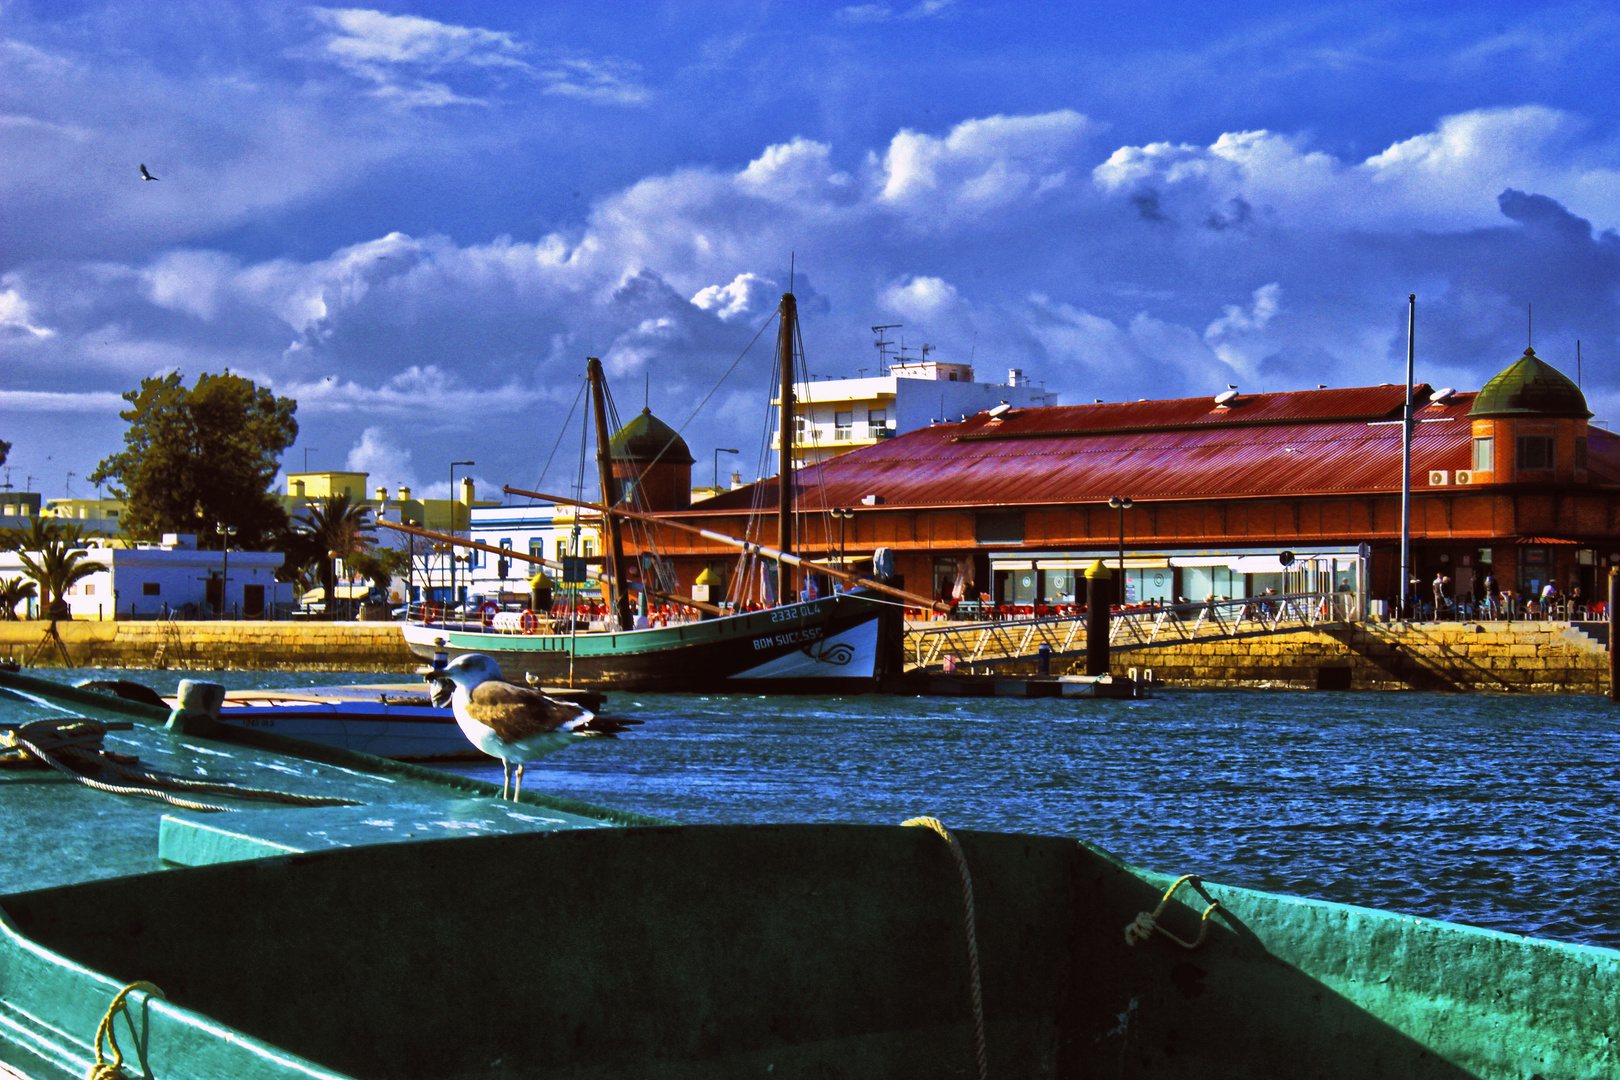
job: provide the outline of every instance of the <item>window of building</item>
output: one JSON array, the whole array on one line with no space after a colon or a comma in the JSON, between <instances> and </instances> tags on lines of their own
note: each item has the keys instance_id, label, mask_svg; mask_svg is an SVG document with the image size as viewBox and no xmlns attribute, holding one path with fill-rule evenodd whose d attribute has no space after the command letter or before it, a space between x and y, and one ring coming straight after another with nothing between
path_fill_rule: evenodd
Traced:
<instances>
[{"instance_id":1,"label":"window of building","mask_svg":"<svg viewBox=\"0 0 1620 1080\"><path fill-rule=\"evenodd\" d=\"M532 557L539 558L544 558L544 539L530 538L528 546L529 553ZM535 569L541 569L536 565Z\"/></svg>"},{"instance_id":2,"label":"window of building","mask_svg":"<svg viewBox=\"0 0 1620 1080\"><path fill-rule=\"evenodd\" d=\"M1473 451L1472 470L1477 471L1487 472L1493 470L1494 454L1494 438L1490 437L1473 439Z\"/></svg>"},{"instance_id":3,"label":"window of building","mask_svg":"<svg viewBox=\"0 0 1620 1080\"><path fill-rule=\"evenodd\" d=\"M1554 440L1551 436L1529 435L1520 435L1517 440L1517 457L1516 468L1523 470L1544 470L1554 468Z\"/></svg>"},{"instance_id":4,"label":"window of building","mask_svg":"<svg viewBox=\"0 0 1620 1080\"><path fill-rule=\"evenodd\" d=\"M95 583L86 583L84 589L84 595L95 595Z\"/></svg>"},{"instance_id":5,"label":"window of building","mask_svg":"<svg viewBox=\"0 0 1620 1080\"><path fill-rule=\"evenodd\" d=\"M160 595L160 582L144 582L142 585L142 594L148 596L153 596Z\"/></svg>"},{"instance_id":6,"label":"window of building","mask_svg":"<svg viewBox=\"0 0 1620 1080\"><path fill-rule=\"evenodd\" d=\"M883 428L887 426L887 420L886 409L869 409L867 419L869 427L874 428Z\"/></svg>"},{"instance_id":7,"label":"window of building","mask_svg":"<svg viewBox=\"0 0 1620 1080\"><path fill-rule=\"evenodd\" d=\"M555 561L560 562L567 554L567 541L562 539L555 540Z\"/></svg>"},{"instance_id":8,"label":"window of building","mask_svg":"<svg viewBox=\"0 0 1620 1080\"><path fill-rule=\"evenodd\" d=\"M1587 469L1587 458L1588 442L1586 437L1576 437L1574 441L1574 468L1579 469Z\"/></svg>"},{"instance_id":9,"label":"window of building","mask_svg":"<svg viewBox=\"0 0 1620 1080\"><path fill-rule=\"evenodd\" d=\"M835 411L835 424L834 437L835 441L847 441L852 437L853 411Z\"/></svg>"},{"instance_id":10,"label":"window of building","mask_svg":"<svg viewBox=\"0 0 1620 1080\"><path fill-rule=\"evenodd\" d=\"M594 541L591 539L584 539L582 542L582 553L584 558L590 558L594 556Z\"/></svg>"},{"instance_id":11,"label":"window of building","mask_svg":"<svg viewBox=\"0 0 1620 1080\"><path fill-rule=\"evenodd\" d=\"M976 515L975 526L975 539L978 544L1001 543L1022 543L1024 539L1024 514L1020 511L1012 512L981 512Z\"/></svg>"}]
</instances>

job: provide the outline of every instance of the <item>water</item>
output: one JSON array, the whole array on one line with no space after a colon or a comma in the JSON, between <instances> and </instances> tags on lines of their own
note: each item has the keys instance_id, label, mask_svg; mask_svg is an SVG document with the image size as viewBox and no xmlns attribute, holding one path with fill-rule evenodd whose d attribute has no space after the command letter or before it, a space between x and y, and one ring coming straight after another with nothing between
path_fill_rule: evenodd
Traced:
<instances>
[{"instance_id":1,"label":"water","mask_svg":"<svg viewBox=\"0 0 1620 1080\"><path fill-rule=\"evenodd\" d=\"M896 822L922 813L937 816L953 827L1073 836L1099 845L1135 864L1172 873L1197 872L1216 882L1313 897L1587 944L1620 947L1620 708L1598 697L1172 691L1145 702L880 698L737 698L642 694L613 694L607 712L646 721L624 739L588 741L529 767L530 789L687 822ZM388 675L233 673L216 676L232 686L288 686L388 680ZM167 690L174 673L119 673ZM499 783L498 764L451 767Z\"/></svg>"}]
</instances>

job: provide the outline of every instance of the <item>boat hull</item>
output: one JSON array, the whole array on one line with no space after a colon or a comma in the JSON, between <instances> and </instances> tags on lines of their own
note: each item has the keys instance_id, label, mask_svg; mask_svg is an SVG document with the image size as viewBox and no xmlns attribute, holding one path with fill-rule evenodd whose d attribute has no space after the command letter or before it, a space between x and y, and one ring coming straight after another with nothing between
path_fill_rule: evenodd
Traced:
<instances>
[{"instance_id":1,"label":"boat hull","mask_svg":"<svg viewBox=\"0 0 1620 1080\"><path fill-rule=\"evenodd\" d=\"M902 630L898 607L857 592L695 623L615 633L559 634L511 634L432 624L407 623L401 628L412 653L429 661L441 647L451 657L476 651L494 657L506 679L520 682L529 674L545 684L601 689L690 692L809 693L873 691Z\"/></svg>"}]
</instances>

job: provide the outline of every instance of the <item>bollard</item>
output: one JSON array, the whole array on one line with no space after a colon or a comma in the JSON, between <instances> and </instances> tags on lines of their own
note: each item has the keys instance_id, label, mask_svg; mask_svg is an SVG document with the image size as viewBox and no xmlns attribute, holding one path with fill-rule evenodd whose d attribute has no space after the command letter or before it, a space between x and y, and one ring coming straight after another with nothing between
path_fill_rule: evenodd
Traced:
<instances>
[{"instance_id":1,"label":"bollard","mask_svg":"<svg viewBox=\"0 0 1620 1080\"><path fill-rule=\"evenodd\" d=\"M169 731L179 734L202 736L210 734L217 725L219 714L225 695L225 689L222 684L187 679L179 682L176 698L176 708L172 710L165 725Z\"/></svg>"},{"instance_id":2,"label":"bollard","mask_svg":"<svg viewBox=\"0 0 1620 1080\"><path fill-rule=\"evenodd\" d=\"M1043 642L1037 650L1038 673L1043 676L1050 675L1052 650L1050 644Z\"/></svg>"},{"instance_id":3,"label":"bollard","mask_svg":"<svg viewBox=\"0 0 1620 1080\"><path fill-rule=\"evenodd\" d=\"M1087 603L1086 628L1086 675L1098 676L1109 674L1109 633L1110 605L1113 599L1113 574L1099 558L1085 571Z\"/></svg>"},{"instance_id":4,"label":"bollard","mask_svg":"<svg viewBox=\"0 0 1620 1080\"><path fill-rule=\"evenodd\" d=\"M1620 569L1611 568L1609 572L1608 585L1607 610L1609 621L1609 673L1610 677L1609 696L1611 701L1620 702L1620 654L1616 648L1617 643L1616 638L1620 631Z\"/></svg>"}]
</instances>

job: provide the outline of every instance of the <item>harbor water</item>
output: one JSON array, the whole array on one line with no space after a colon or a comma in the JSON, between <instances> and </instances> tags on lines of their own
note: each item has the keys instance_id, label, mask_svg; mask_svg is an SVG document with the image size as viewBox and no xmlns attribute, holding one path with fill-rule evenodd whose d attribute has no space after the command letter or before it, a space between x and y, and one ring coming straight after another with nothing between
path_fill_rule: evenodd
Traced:
<instances>
[{"instance_id":1,"label":"harbor water","mask_svg":"<svg viewBox=\"0 0 1620 1080\"><path fill-rule=\"evenodd\" d=\"M1214 882L1294 894L1586 944L1620 948L1620 709L1598 697L1170 690L1146 701L610 695L606 713L645 721L622 739L587 741L529 766L525 788L686 822L895 822L926 813L958 828L1048 834L1081 838L1137 865L1176 874L1196 872ZM377 682L385 675L224 672L208 676L234 687ZM178 674L143 671L115 673L169 691ZM500 783L499 763L443 766ZM29 712L15 703L0 703L0 720ZM66 680L115 672L39 672Z\"/></svg>"}]
</instances>

